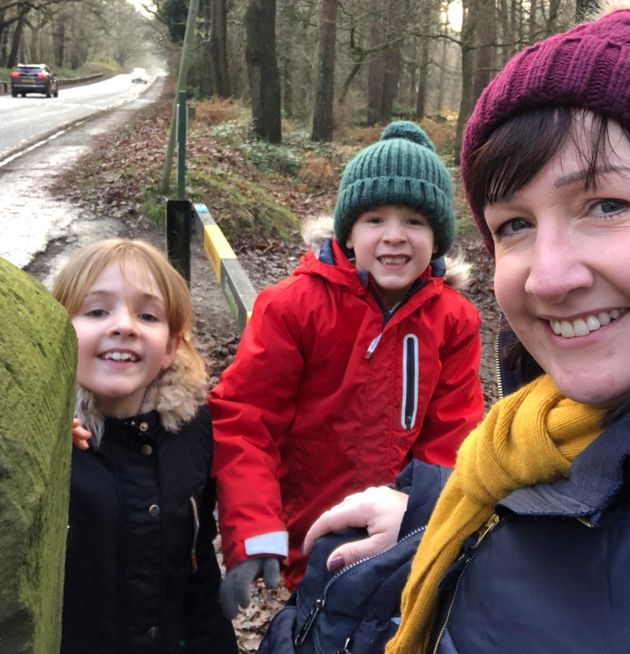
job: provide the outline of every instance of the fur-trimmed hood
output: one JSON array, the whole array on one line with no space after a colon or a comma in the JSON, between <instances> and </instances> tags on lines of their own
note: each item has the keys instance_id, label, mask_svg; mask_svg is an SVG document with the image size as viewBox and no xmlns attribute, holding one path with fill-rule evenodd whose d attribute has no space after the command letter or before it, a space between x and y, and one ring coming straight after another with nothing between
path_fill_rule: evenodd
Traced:
<instances>
[{"instance_id":1,"label":"fur-trimmed hood","mask_svg":"<svg viewBox=\"0 0 630 654\"><path fill-rule=\"evenodd\" d=\"M207 376L199 374L198 368L184 348L180 347L171 366L160 374L147 389L138 414L143 414L155 409L159 414L162 425L168 432L176 432L197 413L198 407L207 400L208 385ZM75 411L76 416L84 427L92 433L92 440L97 448L104 432L104 416L99 409L93 393L82 386L77 384Z\"/></svg>"},{"instance_id":2,"label":"fur-trimmed hood","mask_svg":"<svg viewBox=\"0 0 630 654\"><path fill-rule=\"evenodd\" d=\"M323 243L326 239L334 238L333 218L329 216L323 215L304 222L302 230L303 239L307 247L318 257ZM458 253L455 257L447 256L444 257L445 266L444 283L454 289L460 291L465 290L470 282L471 276L471 264L465 261L464 256Z\"/></svg>"}]
</instances>

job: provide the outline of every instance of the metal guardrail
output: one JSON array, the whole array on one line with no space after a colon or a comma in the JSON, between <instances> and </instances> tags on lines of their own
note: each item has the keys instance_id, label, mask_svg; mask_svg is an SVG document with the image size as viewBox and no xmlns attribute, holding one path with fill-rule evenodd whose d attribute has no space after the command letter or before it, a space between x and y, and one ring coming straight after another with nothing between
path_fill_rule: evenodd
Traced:
<instances>
[{"instance_id":1,"label":"metal guardrail","mask_svg":"<svg viewBox=\"0 0 630 654\"><path fill-rule=\"evenodd\" d=\"M99 80L103 77L103 73L96 73L91 75L79 78L58 79L56 83L60 86L70 86L86 84ZM0 93L6 94L10 93L10 82L2 81L0 84Z\"/></svg>"},{"instance_id":2,"label":"metal guardrail","mask_svg":"<svg viewBox=\"0 0 630 654\"><path fill-rule=\"evenodd\" d=\"M204 249L239 329L242 333L251 315L257 292L229 243L204 204L194 204L188 200L167 200L166 238L168 258L189 283L190 281L190 238L192 228L203 237Z\"/></svg>"}]
</instances>

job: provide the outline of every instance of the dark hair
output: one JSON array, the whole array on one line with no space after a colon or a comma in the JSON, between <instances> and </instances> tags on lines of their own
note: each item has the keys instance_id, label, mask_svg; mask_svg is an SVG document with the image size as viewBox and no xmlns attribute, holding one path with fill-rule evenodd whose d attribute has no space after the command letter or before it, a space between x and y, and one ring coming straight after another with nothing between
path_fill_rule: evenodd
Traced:
<instances>
[{"instance_id":1,"label":"dark hair","mask_svg":"<svg viewBox=\"0 0 630 654\"><path fill-rule=\"evenodd\" d=\"M609 119L605 116L567 107L546 107L535 109L529 109L512 117L496 129L484 144L472 155L468 181L469 201L474 211L483 216L486 205L509 197L526 185L560 149L568 138L572 138L586 167L585 187L592 187L596 178L598 167L606 161L607 154L611 149L608 133ZM575 125L592 118L591 142L583 147L575 136ZM630 141L630 128L622 124L622 128Z\"/></svg>"}]
</instances>

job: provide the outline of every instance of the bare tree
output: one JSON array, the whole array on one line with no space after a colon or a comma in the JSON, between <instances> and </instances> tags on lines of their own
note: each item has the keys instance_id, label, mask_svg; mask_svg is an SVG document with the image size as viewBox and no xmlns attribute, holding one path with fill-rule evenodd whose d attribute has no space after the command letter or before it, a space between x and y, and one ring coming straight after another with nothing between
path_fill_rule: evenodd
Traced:
<instances>
[{"instance_id":1,"label":"bare tree","mask_svg":"<svg viewBox=\"0 0 630 654\"><path fill-rule=\"evenodd\" d=\"M319 64L319 75L314 112L311 138L315 141L331 141L333 136L334 72L335 65L336 29L338 0L322 0L320 19Z\"/></svg>"},{"instance_id":2,"label":"bare tree","mask_svg":"<svg viewBox=\"0 0 630 654\"><path fill-rule=\"evenodd\" d=\"M387 121L391 119L393 108L393 103L396 98L401 71L401 46L402 40L401 25L397 19L398 0L389 0L385 2L375 0L370 32L371 40L371 49L375 54L371 57L368 69L367 111L367 123L371 125Z\"/></svg>"},{"instance_id":3,"label":"bare tree","mask_svg":"<svg viewBox=\"0 0 630 654\"><path fill-rule=\"evenodd\" d=\"M230 84L228 68L227 41L227 9L226 0L211 0L210 12L210 53L211 57L210 61L212 73L213 85L213 91L217 96L225 98L230 96Z\"/></svg>"},{"instance_id":4,"label":"bare tree","mask_svg":"<svg viewBox=\"0 0 630 654\"><path fill-rule=\"evenodd\" d=\"M250 86L254 132L260 137L272 143L279 143L281 139L281 105L279 75L276 55L275 34L276 0L249 0L245 17L246 39L246 57Z\"/></svg>"}]
</instances>

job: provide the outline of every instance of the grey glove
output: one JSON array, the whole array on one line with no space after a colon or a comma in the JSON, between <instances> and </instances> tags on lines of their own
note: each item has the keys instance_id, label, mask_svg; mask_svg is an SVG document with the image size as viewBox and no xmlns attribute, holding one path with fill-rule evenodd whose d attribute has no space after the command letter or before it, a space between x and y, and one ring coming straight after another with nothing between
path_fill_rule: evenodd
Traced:
<instances>
[{"instance_id":1,"label":"grey glove","mask_svg":"<svg viewBox=\"0 0 630 654\"><path fill-rule=\"evenodd\" d=\"M280 577L280 563L278 558L272 557L261 557L259 558L249 558L236 565L225 577L220 586L220 601L224 615L231 620L238 614L239 607L246 608L250 602L250 591L252 583L257 577L262 577L267 588L272 590L278 586Z\"/></svg>"}]
</instances>

